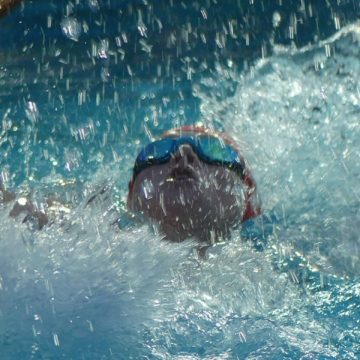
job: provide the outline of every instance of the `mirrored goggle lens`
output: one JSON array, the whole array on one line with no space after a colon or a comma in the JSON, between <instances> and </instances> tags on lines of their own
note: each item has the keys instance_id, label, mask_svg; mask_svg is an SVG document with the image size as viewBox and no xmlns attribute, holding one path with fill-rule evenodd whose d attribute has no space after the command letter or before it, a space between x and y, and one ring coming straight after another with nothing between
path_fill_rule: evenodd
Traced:
<instances>
[{"instance_id":1,"label":"mirrored goggle lens","mask_svg":"<svg viewBox=\"0 0 360 360\"><path fill-rule=\"evenodd\" d=\"M154 161L158 161L163 159L169 157L173 147L174 140L169 138L165 138L165 139L158 140L153 142L148 145L142 150L138 156L137 161L137 163L145 163Z\"/></svg>"},{"instance_id":2,"label":"mirrored goggle lens","mask_svg":"<svg viewBox=\"0 0 360 360\"><path fill-rule=\"evenodd\" d=\"M231 147L230 145L226 144L218 138L211 136L207 136L199 136L197 139L202 151L207 158L214 161L221 162L230 163L239 162L239 158L236 150Z\"/></svg>"}]
</instances>

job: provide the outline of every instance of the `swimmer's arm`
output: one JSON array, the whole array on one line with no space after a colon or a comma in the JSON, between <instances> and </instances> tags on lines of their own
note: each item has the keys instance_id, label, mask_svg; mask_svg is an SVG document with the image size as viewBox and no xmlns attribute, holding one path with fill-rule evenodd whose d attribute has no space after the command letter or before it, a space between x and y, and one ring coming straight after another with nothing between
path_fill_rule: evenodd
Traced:
<instances>
[{"instance_id":1,"label":"swimmer's arm","mask_svg":"<svg viewBox=\"0 0 360 360\"><path fill-rule=\"evenodd\" d=\"M16 194L5 189L3 184L0 180L0 186L1 202L5 204L6 204L16 199Z\"/></svg>"},{"instance_id":2,"label":"swimmer's arm","mask_svg":"<svg viewBox=\"0 0 360 360\"><path fill-rule=\"evenodd\" d=\"M0 180L0 186L1 202L4 204L8 204L15 201L15 203L10 211L9 216L13 218L17 218L21 214L25 214L25 218L22 220L25 222L32 218L36 220L38 228L41 229L49 222L47 215L42 211L37 208L27 197L21 197L17 199L16 193L6 190L2 182Z\"/></svg>"},{"instance_id":3,"label":"swimmer's arm","mask_svg":"<svg viewBox=\"0 0 360 360\"><path fill-rule=\"evenodd\" d=\"M9 214L11 218L17 218L21 214L25 213L26 215L23 220L24 223L31 219L36 219L38 228L40 231L44 226L48 224L49 220L47 215L42 211L37 208L30 200L24 197L20 197L15 203L12 209Z\"/></svg>"}]
</instances>

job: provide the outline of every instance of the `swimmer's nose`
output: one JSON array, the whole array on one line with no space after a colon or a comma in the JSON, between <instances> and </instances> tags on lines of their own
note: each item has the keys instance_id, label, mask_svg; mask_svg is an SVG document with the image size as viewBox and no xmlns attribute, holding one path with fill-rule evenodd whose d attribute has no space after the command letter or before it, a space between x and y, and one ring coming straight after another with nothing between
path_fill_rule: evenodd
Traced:
<instances>
[{"instance_id":1,"label":"swimmer's nose","mask_svg":"<svg viewBox=\"0 0 360 360\"><path fill-rule=\"evenodd\" d=\"M181 144L175 154L173 155L172 160L171 160L173 164L182 167L195 167L200 164L200 159L189 144Z\"/></svg>"}]
</instances>

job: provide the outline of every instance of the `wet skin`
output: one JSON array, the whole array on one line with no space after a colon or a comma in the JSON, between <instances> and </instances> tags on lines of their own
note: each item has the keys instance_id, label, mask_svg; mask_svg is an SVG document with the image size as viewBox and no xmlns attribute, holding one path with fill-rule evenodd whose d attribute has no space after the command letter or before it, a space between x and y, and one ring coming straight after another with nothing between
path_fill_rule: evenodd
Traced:
<instances>
[{"instance_id":1,"label":"wet skin","mask_svg":"<svg viewBox=\"0 0 360 360\"><path fill-rule=\"evenodd\" d=\"M189 144L183 144L167 163L148 167L139 173L134 181L133 194L129 201L129 208L134 211L141 212L156 224L169 240L180 241L190 237L194 237L202 241L213 242L222 237L226 236L234 225L240 222L244 212L244 203L243 186L240 178L234 171L215 165L210 165L200 160Z\"/></svg>"}]
</instances>

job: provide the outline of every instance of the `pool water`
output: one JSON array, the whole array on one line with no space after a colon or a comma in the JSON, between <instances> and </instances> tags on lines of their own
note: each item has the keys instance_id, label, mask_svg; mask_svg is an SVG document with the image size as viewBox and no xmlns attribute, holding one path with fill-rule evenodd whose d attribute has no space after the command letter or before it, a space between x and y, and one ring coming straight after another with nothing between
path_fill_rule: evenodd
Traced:
<instances>
[{"instance_id":1,"label":"pool water","mask_svg":"<svg viewBox=\"0 0 360 360\"><path fill-rule=\"evenodd\" d=\"M28 224L8 218L9 206L0 206L0 350L2 359L358 359L360 354L360 212L360 123L360 39L359 8L352 3L321 8L304 2L305 10L294 1L282 6L277 2L197 2L103 1L90 0L86 2L26 2L0 21L0 59L1 177L6 186L22 193L30 192L38 204L50 195L70 203L71 213L41 231L34 231ZM194 240L171 244L145 223L121 228L111 225L125 210L127 187L134 158L140 146L172 126L199 122L229 132L239 143L257 181L266 217L274 219L265 235L261 219L247 232L234 231L230 240L208 249L206 260L197 258ZM86 200L105 185L110 188L90 207L85 207ZM290 30L296 13L299 28ZM263 247L255 246L259 232Z\"/></svg>"}]
</instances>

